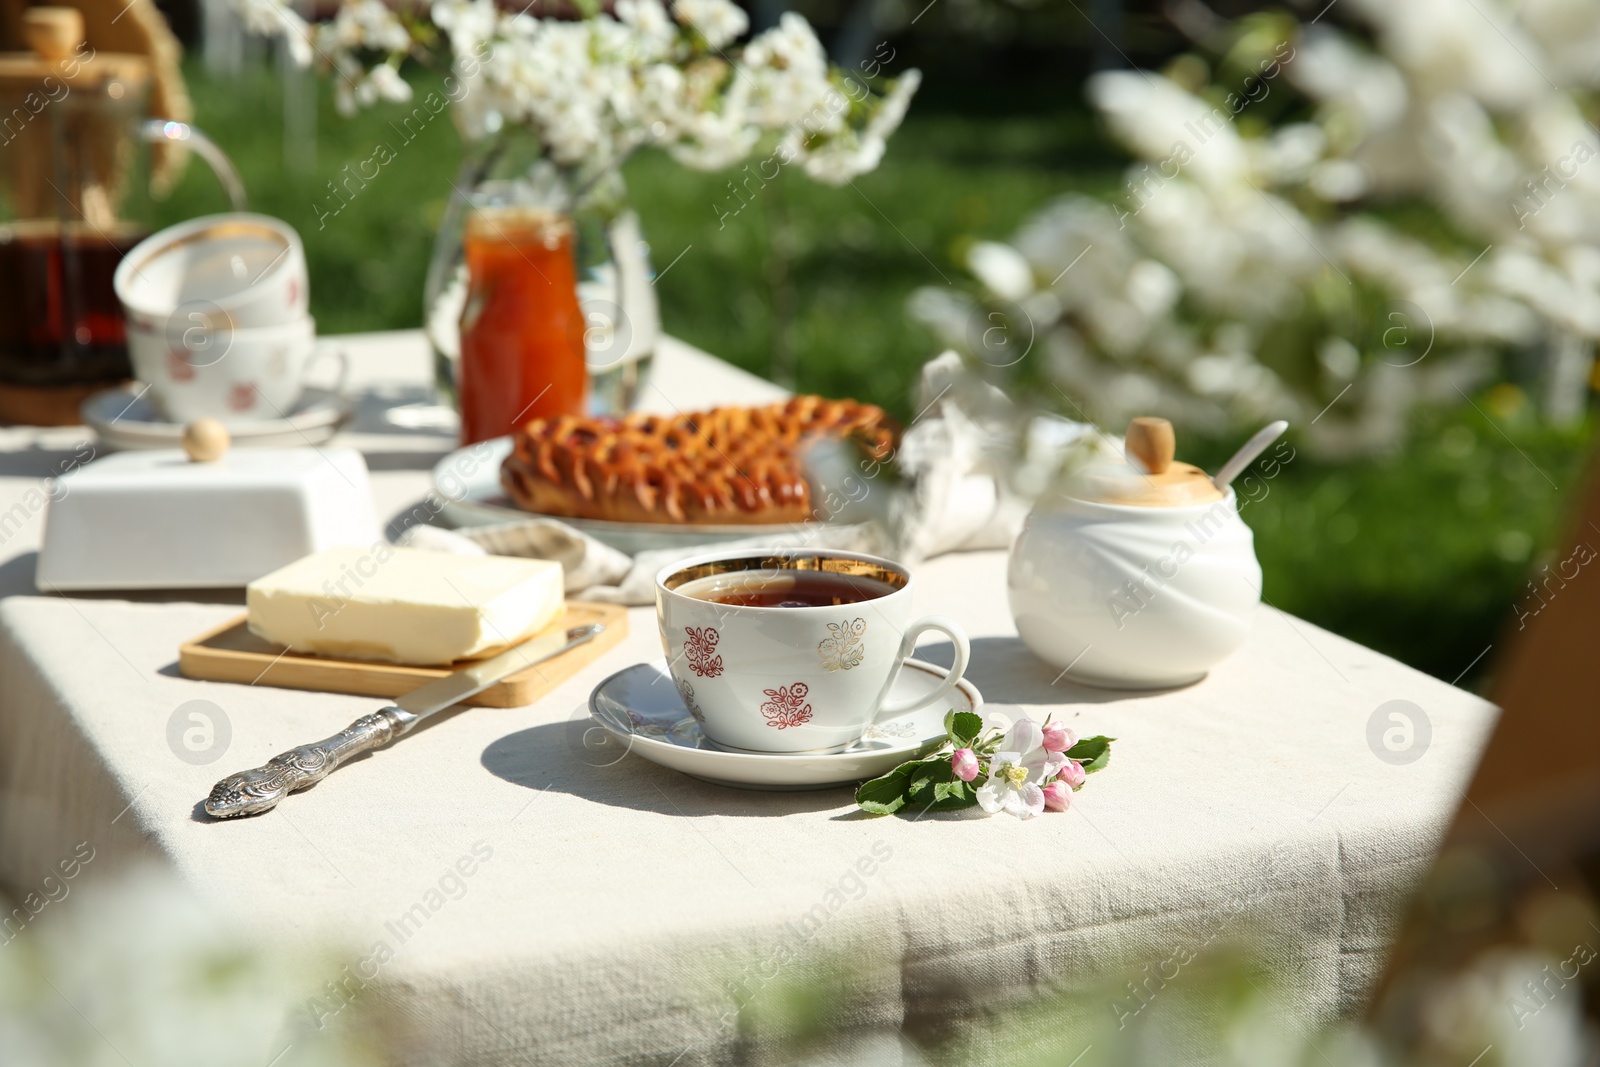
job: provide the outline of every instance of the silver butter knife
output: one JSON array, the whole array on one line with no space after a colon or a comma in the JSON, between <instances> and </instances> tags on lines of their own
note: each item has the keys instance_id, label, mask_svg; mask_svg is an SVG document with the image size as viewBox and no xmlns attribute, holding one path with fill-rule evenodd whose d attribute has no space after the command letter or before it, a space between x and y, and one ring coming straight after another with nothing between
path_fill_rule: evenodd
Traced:
<instances>
[{"instance_id":1,"label":"silver butter knife","mask_svg":"<svg viewBox=\"0 0 1600 1067\"><path fill-rule=\"evenodd\" d=\"M261 767L232 774L216 783L203 805L208 815L221 819L257 814L271 809L290 793L315 784L353 756L384 745L410 732L423 719L473 696L511 674L551 658L589 640L605 630L604 624L589 624L531 640L422 686L398 698L394 705L362 717L332 737L282 753Z\"/></svg>"}]
</instances>

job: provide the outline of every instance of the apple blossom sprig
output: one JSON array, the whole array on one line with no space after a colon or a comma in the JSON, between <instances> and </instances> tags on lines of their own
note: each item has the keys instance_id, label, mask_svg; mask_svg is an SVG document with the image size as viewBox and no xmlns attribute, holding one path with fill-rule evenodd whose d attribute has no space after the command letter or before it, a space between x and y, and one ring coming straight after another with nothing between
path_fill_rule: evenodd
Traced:
<instances>
[{"instance_id":1,"label":"apple blossom sprig","mask_svg":"<svg viewBox=\"0 0 1600 1067\"><path fill-rule=\"evenodd\" d=\"M1074 791L1082 787L1088 775L1107 766L1112 738L1101 735L1079 740L1071 729L1052 718L1041 724L1026 716L1012 722L1003 716L951 711L945 719L947 737L930 755L901 764L888 774L861 784L855 796L860 807L874 814L892 814L906 808L945 811L978 806L991 815L1003 811L1025 820L1047 811L1067 811Z\"/></svg>"},{"instance_id":2,"label":"apple blossom sprig","mask_svg":"<svg viewBox=\"0 0 1600 1067\"><path fill-rule=\"evenodd\" d=\"M399 72L407 58L428 62L448 56L452 74L444 83L457 128L469 142L493 138L505 127L520 126L536 134L547 157L559 167L605 172L646 144L663 149L684 166L707 171L731 167L765 145L777 165L797 164L809 178L840 186L876 168L919 86L921 74L913 68L881 81L879 56L852 72L832 66L811 24L797 12L783 12L776 25L748 37L749 17L733 0L618 0L608 13L598 0L576 0L576 18L535 16L515 3L504 10L493 0L421 0L392 8L382 0L340 0L333 18L310 24L285 0L231 0L251 32L282 38L295 63L331 69L339 111L346 114L381 101L408 103L413 91Z\"/></svg>"}]
</instances>

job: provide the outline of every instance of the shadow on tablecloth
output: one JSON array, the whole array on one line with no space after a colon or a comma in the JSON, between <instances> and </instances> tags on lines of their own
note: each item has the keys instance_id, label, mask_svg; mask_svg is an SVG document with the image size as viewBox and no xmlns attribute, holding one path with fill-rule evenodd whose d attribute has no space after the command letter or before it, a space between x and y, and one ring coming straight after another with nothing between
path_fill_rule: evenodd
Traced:
<instances>
[{"instance_id":1,"label":"shadow on tablecloth","mask_svg":"<svg viewBox=\"0 0 1600 1067\"><path fill-rule=\"evenodd\" d=\"M0 599L16 596L67 596L79 600L112 600L142 603L173 603L234 604L243 609L245 600L243 588L156 590L115 590L99 591L73 590L69 593L58 589L37 587L35 579L39 555L38 551L26 551L0 564Z\"/></svg>"},{"instance_id":2,"label":"shadow on tablecloth","mask_svg":"<svg viewBox=\"0 0 1600 1067\"><path fill-rule=\"evenodd\" d=\"M855 807L852 786L797 792L770 792L715 785L651 763L636 755L602 756L584 751L581 735L590 723L586 714L581 720L544 724L507 735L490 744L481 757L481 765L499 778L535 790L551 789L605 804L671 816L693 818L717 815L768 817Z\"/></svg>"},{"instance_id":3,"label":"shadow on tablecloth","mask_svg":"<svg viewBox=\"0 0 1600 1067\"><path fill-rule=\"evenodd\" d=\"M592 725L586 714L565 722L549 723L512 733L488 745L479 762L499 778L535 790L553 789L605 804L689 818L717 815L764 817L854 808L853 792L847 787L801 792L767 792L714 785L653 764L635 755L587 749L583 738ZM1060 672L1037 658L1016 637L984 637L973 640L969 676L988 702L1036 706L1098 704L1148 698L1150 692L1121 692L1088 688L1057 679ZM916 653L920 659L949 666L954 648L946 642L926 645Z\"/></svg>"},{"instance_id":4,"label":"shadow on tablecloth","mask_svg":"<svg viewBox=\"0 0 1600 1067\"><path fill-rule=\"evenodd\" d=\"M29 447L0 452L0 478L21 478L38 479L41 484L37 488L42 492L48 492L47 480L61 475L88 461L97 451L105 453L104 447L93 445L93 435L84 430L70 447L51 447L35 444Z\"/></svg>"},{"instance_id":5,"label":"shadow on tablecloth","mask_svg":"<svg viewBox=\"0 0 1600 1067\"><path fill-rule=\"evenodd\" d=\"M1152 694L1171 690L1109 690L1080 685L1060 676L1061 672L1038 657L1017 637L988 636L973 639L967 677L978 689L986 703L1016 704L1033 706L1099 704L1148 699ZM916 658L947 668L953 663L954 647L949 641L918 646Z\"/></svg>"},{"instance_id":6,"label":"shadow on tablecloth","mask_svg":"<svg viewBox=\"0 0 1600 1067\"><path fill-rule=\"evenodd\" d=\"M35 574L37 566L38 554L35 550L22 553L0 564L0 598L15 596L28 596L37 595L38 591L35 585Z\"/></svg>"}]
</instances>

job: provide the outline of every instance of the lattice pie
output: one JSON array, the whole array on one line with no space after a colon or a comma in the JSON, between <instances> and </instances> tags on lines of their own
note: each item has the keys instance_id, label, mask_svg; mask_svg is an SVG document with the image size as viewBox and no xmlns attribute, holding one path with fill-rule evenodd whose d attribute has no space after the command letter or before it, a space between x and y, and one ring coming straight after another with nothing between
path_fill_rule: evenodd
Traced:
<instances>
[{"instance_id":1,"label":"lattice pie","mask_svg":"<svg viewBox=\"0 0 1600 1067\"><path fill-rule=\"evenodd\" d=\"M803 465L804 450L819 438L852 440L878 461L893 455L897 435L883 409L854 401L802 396L765 407L725 407L703 412L665 416L636 413L620 418L557 417L530 421L514 437L514 448L502 467L502 485L518 506L540 514L630 522L717 524L758 524L808 521L815 513Z\"/></svg>"}]
</instances>

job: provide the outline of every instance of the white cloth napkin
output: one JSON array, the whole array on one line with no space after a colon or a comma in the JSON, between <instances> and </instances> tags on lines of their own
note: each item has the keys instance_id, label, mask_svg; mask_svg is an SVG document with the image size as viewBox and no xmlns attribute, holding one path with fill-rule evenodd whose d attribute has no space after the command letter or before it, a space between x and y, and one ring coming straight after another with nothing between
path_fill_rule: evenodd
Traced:
<instances>
[{"instance_id":1,"label":"white cloth napkin","mask_svg":"<svg viewBox=\"0 0 1600 1067\"><path fill-rule=\"evenodd\" d=\"M648 550L631 557L556 519L540 518L519 522L450 531L427 525L411 527L397 541L406 547L474 554L493 554L544 558L562 563L565 574L565 591L585 600L630 605L654 603L654 579L663 568L690 556L715 551L809 547L881 553L886 547L880 534L869 524L838 526L822 525L789 538L765 536L686 547Z\"/></svg>"},{"instance_id":2,"label":"white cloth napkin","mask_svg":"<svg viewBox=\"0 0 1600 1067\"><path fill-rule=\"evenodd\" d=\"M969 376L956 353L946 352L923 367L918 415L905 432L892 464L863 464L841 452L814 457L813 476L840 501L833 523L819 523L788 536L767 535L703 545L623 553L553 517L451 531L428 525L413 526L398 537L398 544L420 549L544 558L563 564L566 593L588 600L633 605L653 603L655 575L674 562L706 552L805 547L870 552L912 562L951 551L1009 547L1031 505L1030 493L1017 485L1015 447L1020 425L1026 422L1027 463L1049 467L1091 427L1048 415L1025 421L999 391Z\"/></svg>"}]
</instances>

